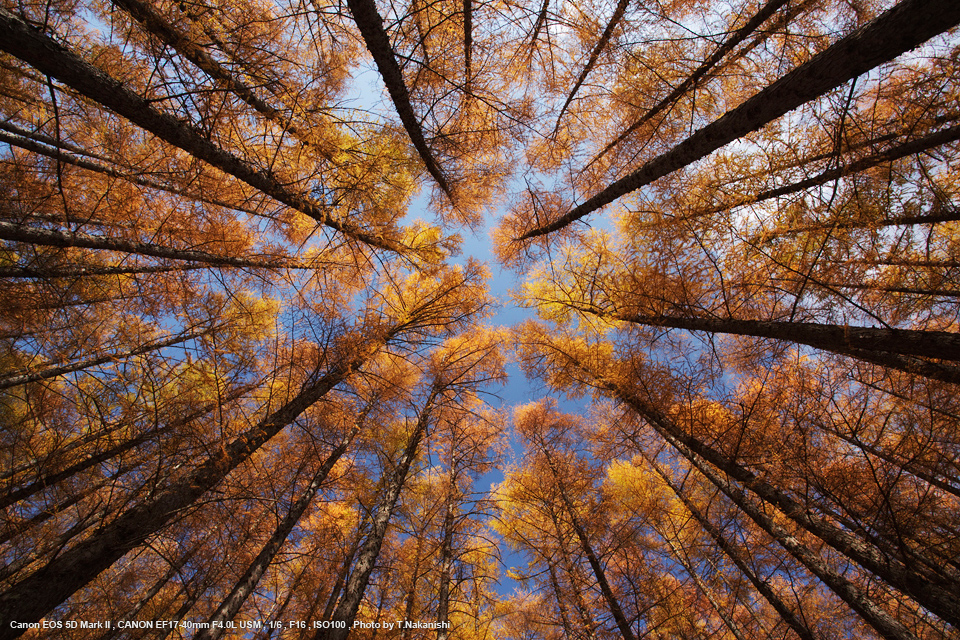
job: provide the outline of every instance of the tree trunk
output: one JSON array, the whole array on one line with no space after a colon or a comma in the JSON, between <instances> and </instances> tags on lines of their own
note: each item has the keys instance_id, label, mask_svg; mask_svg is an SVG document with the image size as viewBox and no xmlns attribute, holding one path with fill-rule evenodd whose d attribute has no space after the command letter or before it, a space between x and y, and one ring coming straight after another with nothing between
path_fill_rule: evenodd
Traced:
<instances>
[{"instance_id":1,"label":"tree trunk","mask_svg":"<svg viewBox=\"0 0 960 640\"><path fill-rule=\"evenodd\" d=\"M124 84L109 76L5 9L0 9L0 28L6 35L0 43L0 48L30 64L39 71L58 80L94 101L110 109L168 143L175 146L248 184L278 201L314 219L321 224L372 247L403 254L403 247L395 242L365 231L330 214L319 204L300 194L291 192L270 171L257 167L214 144L198 130L171 115L157 111L149 101L129 90Z\"/></svg>"},{"instance_id":2,"label":"tree trunk","mask_svg":"<svg viewBox=\"0 0 960 640\"><path fill-rule=\"evenodd\" d=\"M712 588L704 582L690 562L685 553L676 543L665 534L661 534L661 538L667 543L674 557L684 569L719 616L724 624L737 640L747 640L738 626L718 600Z\"/></svg>"},{"instance_id":3,"label":"tree trunk","mask_svg":"<svg viewBox=\"0 0 960 640\"><path fill-rule=\"evenodd\" d=\"M891 368L955 384L960 384L960 367L926 360L918 356L960 361L960 335L954 332L865 327L799 322L791 322L672 316L618 313L608 313L593 307L570 303L570 307L586 313L636 324L669 328L770 338L803 344Z\"/></svg>"},{"instance_id":4,"label":"tree trunk","mask_svg":"<svg viewBox=\"0 0 960 640\"><path fill-rule=\"evenodd\" d=\"M343 561L335 583L327 600L321 619L326 621L330 620L340 597L341 592L347 580L350 568L363 539L363 534L366 524L366 517L357 523L357 531L350 548Z\"/></svg>"},{"instance_id":5,"label":"tree trunk","mask_svg":"<svg viewBox=\"0 0 960 640\"><path fill-rule=\"evenodd\" d=\"M594 377L600 386L610 392L643 417L657 432L686 457L688 453L701 457L743 485L762 500L774 506L794 522L897 589L913 598L917 602L944 620L956 625L960 623L960 585L947 583L942 576L913 570L914 563L909 554L901 558L886 555L857 536L842 529L813 513L805 506L783 491L767 482L737 463L722 452L687 434L655 407L635 394L585 367L585 372Z\"/></svg>"},{"instance_id":6,"label":"tree trunk","mask_svg":"<svg viewBox=\"0 0 960 640\"><path fill-rule=\"evenodd\" d=\"M373 0L347 0L348 7L375 62L402 123L429 173L452 202L453 198L448 182L426 142L423 131L412 107L408 90L403 79L402 73L392 48L381 17Z\"/></svg>"},{"instance_id":7,"label":"tree trunk","mask_svg":"<svg viewBox=\"0 0 960 640\"><path fill-rule=\"evenodd\" d=\"M130 439L97 453L88 453L76 462L61 470L45 474L41 478L8 493L0 499L0 508L4 508L38 493L74 475L131 450L149 440L158 438L168 432L191 423L221 406L240 397L252 389L246 385L229 394L217 402L209 403L184 417L163 426L148 430Z\"/></svg>"},{"instance_id":8,"label":"tree trunk","mask_svg":"<svg viewBox=\"0 0 960 640\"><path fill-rule=\"evenodd\" d=\"M960 124L927 135L886 150L822 172L809 178L779 187L765 190L756 194L725 202L718 206L692 212L676 218L670 221L684 221L696 219L738 207L760 203L775 198L796 193L837 180L843 177L859 173L871 168L917 154L960 139ZM807 227L798 227L771 231L763 234L759 242L765 242L775 237L806 231L839 228L855 228L887 226L895 224L918 224L949 221L956 220L960 215L956 210L931 218L912 216L895 217L878 221L852 222L839 221L835 224L812 225Z\"/></svg>"},{"instance_id":9,"label":"tree trunk","mask_svg":"<svg viewBox=\"0 0 960 640\"><path fill-rule=\"evenodd\" d=\"M331 470L347 449L361 429L361 425L359 421L345 440L332 451L322 465L301 497L293 504L285 517L276 528L273 534L257 556L234 586L231 592L209 619L210 628L198 630L193 640L218 640L227 630L222 624L233 619L252 592L293 529L309 506L312 500Z\"/></svg>"},{"instance_id":10,"label":"tree trunk","mask_svg":"<svg viewBox=\"0 0 960 640\"><path fill-rule=\"evenodd\" d=\"M443 535L440 551L440 574L438 592L437 623L449 623L450 586L452 574L454 554L453 550L454 530L456 519L453 496L455 483L454 463L451 459L450 487L447 497L443 525ZM448 640L450 633L450 629L440 626L437 631L437 640Z\"/></svg>"},{"instance_id":11,"label":"tree trunk","mask_svg":"<svg viewBox=\"0 0 960 640\"><path fill-rule=\"evenodd\" d=\"M113 3L126 11L137 20L144 29L172 48L212 78L220 82L247 104L269 120L301 141L315 147L309 132L294 126L281 110L274 107L257 96L254 90L246 85L211 56L189 36L181 33L150 5L140 0L112 0Z\"/></svg>"},{"instance_id":12,"label":"tree trunk","mask_svg":"<svg viewBox=\"0 0 960 640\"><path fill-rule=\"evenodd\" d=\"M344 623L344 628L335 628L318 631L315 637L319 640L345 640L350 632L370 577L375 566L392 514L406 481L411 466L417 454L420 443L426 433L434 403L440 388L434 385L421 412L413 431L409 437L404 451L372 519L370 533L359 550L356 563L345 589L344 594L332 616L332 621Z\"/></svg>"},{"instance_id":13,"label":"tree trunk","mask_svg":"<svg viewBox=\"0 0 960 640\"><path fill-rule=\"evenodd\" d=\"M674 103L688 91L692 88L712 69L721 61L723 57L752 33L756 31L763 23L790 0L769 0L745 25L731 34L695 71L672 90L668 95L647 111L619 136L596 155L587 165L590 166L644 124Z\"/></svg>"},{"instance_id":14,"label":"tree trunk","mask_svg":"<svg viewBox=\"0 0 960 640\"><path fill-rule=\"evenodd\" d=\"M10 375L0 378L0 390L6 389L42 380L58 377L66 374L80 371L93 367L134 357L186 342L207 335L217 327L209 327L202 330L185 332L168 338L141 345L128 351L111 353L68 364L58 365L43 364L40 369L32 372Z\"/></svg>"},{"instance_id":15,"label":"tree trunk","mask_svg":"<svg viewBox=\"0 0 960 640\"><path fill-rule=\"evenodd\" d=\"M353 355L337 362L324 374L311 382L306 383L296 397L189 471L147 500L132 507L115 520L0 595L0 638L16 638L24 629L11 629L10 621L30 622L37 621L100 573L163 527L221 481L235 468L246 460L314 403L350 375L373 355L405 325L397 325L378 340L360 344Z\"/></svg>"},{"instance_id":16,"label":"tree trunk","mask_svg":"<svg viewBox=\"0 0 960 640\"><path fill-rule=\"evenodd\" d=\"M120 169L63 151L68 146L61 142L46 140L44 136L24 130L9 123L0 123L0 128L13 132L8 134L0 130L0 141L92 172L113 177L129 183L180 196L199 202L261 217L263 212L248 208L236 203L231 203L189 192L176 186L164 184L144 177L132 168ZM113 163L116 161L101 158L101 162Z\"/></svg>"},{"instance_id":17,"label":"tree trunk","mask_svg":"<svg viewBox=\"0 0 960 640\"><path fill-rule=\"evenodd\" d=\"M637 640L606 577L604 569L590 543L577 515L575 507L568 496L562 479L545 444L543 450L568 516L579 541L581 549L586 556L596 578L598 585L624 640Z\"/></svg>"},{"instance_id":18,"label":"tree trunk","mask_svg":"<svg viewBox=\"0 0 960 640\"><path fill-rule=\"evenodd\" d=\"M814 640L818 638L798 614L791 610L767 582L761 579L750 567L730 541L725 537L719 528L712 523L647 453L643 448L638 446L641 455L684 505L688 511L740 571L774 609L785 623L796 633L801 640Z\"/></svg>"},{"instance_id":19,"label":"tree trunk","mask_svg":"<svg viewBox=\"0 0 960 640\"><path fill-rule=\"evenodd\" d=\"M614 12L607 24L603 33L593 49L589 58L581 73L567 97L558 114L553 134L555 137L559 130L562 117L573 100L588 75L592 70L604 49L612 37L614 31L622 19L631 0L619 0ZM787 0L776 0L782 2Z\"/></svg>"},{"instance_id":20,"label":"tree trunk","mask_svg":"<svg viewBox=\"0 0 960 640\"><path fill-rule=\"evenodd\" d=\"M698 131L665 153L651 160L631 174L618 180L559 218L525 232L517 240L527 240L556 231L610 203L622 196L703 158L714 151L881 64L909 51L960 22L960 4L953 0L905 0L765 88L738 107Z\"/></svg>"},{"instance_id":21,"label":"tree trunk","mask_svg":"<svg viewBox=\"0 0 960 640\"><path fill-rule=\"evenodd\" d=\"M219 267L239 267L275 269L288 268L283 259L272 262L216 255L201 251L175 248L119 238L102 237L79 232L52 230L0 221L0 239L45 246L64 247L75 247L120 252L168 259L203 263ZM290 268L310 268L294 264Z\"/></svg>"},{"instance_id":22,"label":"tree trunk","mask_svg":"<svg viewBox=\"0 0 960 640\"><path fill-rule=\"evenodd\" d=\"M772 537L855 611L883 637L889 640L918 640L913 634L889 613L870 598L869 594L848 580L838 571L829 566L819 555L810 549L757 506L741 491L715 471L696 454L691 451L681 442L667 434L663 434L669 443L695 467L727 496L762 529Z\"/></svg>"}]
</instances>

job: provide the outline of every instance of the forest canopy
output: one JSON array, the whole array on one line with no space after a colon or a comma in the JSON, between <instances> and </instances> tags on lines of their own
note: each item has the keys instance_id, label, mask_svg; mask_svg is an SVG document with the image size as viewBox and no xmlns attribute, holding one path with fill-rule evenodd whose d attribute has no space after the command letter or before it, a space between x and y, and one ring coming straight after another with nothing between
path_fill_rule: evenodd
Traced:
<instances>
[{"instance_id":1,"label":"forest canopy","mask_svg":"<svg viewBox=\"0 0 960 640\"><path fill-rule=\"evenodd\" d=\"M953 0L484 1L264 0L2 0L0 33L0 638L493 639L943 639L960 637L960 4ZM464 253L464 237L492 245L489 265ZM503 305L517 305L526 317L509 327L494 322ZM514 406L497 395L526 383L530 396Z\"/></svg>"}]
</instances>

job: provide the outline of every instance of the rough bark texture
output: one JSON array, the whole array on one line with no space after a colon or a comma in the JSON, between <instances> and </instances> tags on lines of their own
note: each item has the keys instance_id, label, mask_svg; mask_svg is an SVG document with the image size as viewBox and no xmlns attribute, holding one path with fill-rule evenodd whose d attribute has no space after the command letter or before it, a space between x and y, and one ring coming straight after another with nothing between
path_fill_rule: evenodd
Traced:
<instances>
[{"instance_id":1,"label":"rough bark texture","mask_svg":"<svg viewBox=\"0 0 960 640\"><path fill-rule=\"evenodd\" d=\"M181 511L187 508L288 425L310 406L358 368L392 336L390 331L379 341L361 346L354 355L335 364L323 375L305 385L291 401L239 436L205 461L171 482L153 497L130 508L115 520L0 595L0 638L14 638L24 633L25 629L11 629L10 621L30 622L37 621L87 583L172 520Z\"/></svg>"},{"instance_id":2,"label":"rough bark texture","mask_svg":"<svg viewBox=\"0 0 960 640\"><path fill-rule=\"evenodd\" d=\"M712 69L719 63L722 58L747 37L761 26L764 22L790 0L770 0L741 28L733 32L727 40L718 47L710 57L706 60L689 76L678 85L664 98L648 110L619 136L596 155L589 164L600 158L644 124L675 102L689 90Z\"/></svg>"},{"instance_id":3,"label":"rough bark texture","mask_svg":"<svg viewBox=\"0 0 960 640\"><path fill-rule=\"evenodd\" d=\"M257 96L254 90L237 78L187 35L181 33L150 5L139 0L112 0L114 4L125 10L132 16L148 31L206 73L212 78L221 82L231 91L262 115L277 124L283 129L305 143L312 144L309 132L294 126L281 110L274 107Z\"/></svg>"},{"instance_id":4,"label":"rough bark texture","mask_svg":"<svg viewBox=\"0 0 960 640\"><path fill-rule=\"evenodd\" d=\"M581 73L567 97L558 114L556 124L554 128L554 136L558 132L562 118L567 109L572 102L587 76L591 72L604 49L612 37L614 31L619 24L631 0L619 0L618 4L602 35L593 49L589 58Z\"/></svg>"},{"instance_id":5,"label":"rough bark texture","mask_svg":"<svg viewBox=\"0 0 960 640\"><path fill-rule=\"evenodd\" d=\"M0 390L14 387L42 380L46 380L112 362L123 360L180 344L200 337L209 334L212 328L208 328L203 330L190 332L145 344L128 351L110 353L76 362L60 365L47 365L29 373L22 373L6 376L0 380Z\"/></svg>"},{"instance_id":6,"label":"rough bark texture","mask_svg":"<svg viewBox=\"0 0 960 640\"><path fill-rule=\"evenodd\" d=\"M39 71L66 84L83 95L124 117L168 143L185 151L324 225L371 246L395 252L402 252L402 247L396 243L360 229L329 214L322 206L300 194L291 192L268 170L261 169L217 146L191 125L155 109L149 101L131 91L123 84L87 62L6 10L0 8L0 29L6 34L0 42L0 48L33 66Z\"/></svg>"},{"instance_id":7,"label":"rough bark texture","mask_svg":"<svg viewBox=\"0 0 960 640\"><path fill-rule=\"evenodd\" d=\"M199 631L194 635L194 640L218 640L227 630L224 623L233 619L259 582L261 578L304 513L331 470L347 449L360 430L360 425L356 426L345 440L330 453L302 495L291 507L270 538L221 604L209 619L210 627Z\"/></svg>"},{"instance_id":8,"label":"rough bark texture","mask_svg":"<svg viewBox=\"0 0 960 640\"><path fill-rule=\"evenodd\" d=\"M576 512L575 507L567 494L563 481L551 458L549 452L545 447L544 452L550 468L556 482L559 494L570 519L571 524L577 536L581 548L588 560L604 599L624 640L637 640L606 577L606 573L593 548Z\"/></svg>"},{"instance_id":9,"label":"rough bark texture","mask_svg":"<svg viewBox=\"0 0 960 640\"><path fill-rule=\"evenodd\" d=\"M792 611L767 582L762 580L748 565L739 552L722 533L699 509L659 466L641 447L640 452L657 474L681 501L700 526L706 531L718 546L774 609L785 623L803 640L818 640L814 634L800 617Z\"/></svg>"},{"instance_id":10,"label":"rough bark texture","mask_svg":"<svg viewBox=\"0 0 960 640\"><path fill-rule=\"evenodd\" d=\"M954 626L960 624L960 586L943 574L934 575L915 564L906 550L903 559L885 554L853 533L848 532L814 513L787 493L765 481L720 451L686 433L655 407L635 394L586 367L583 371L594 378L599 386L611 393L638 413L663 437L674 447L709 462L762 500L776 507L787 517L843 554Z\"/></svg>"},{"instance_id":11,"label":"rough bark texture","mask_svg":"<svg viewBox=\"0 0 960 640\"><path fill-rule=\"evenodd\" d=\"M133 449L150 440L154 440L171 431L191 423L221 406L238 398L251 390L252 386L247 385L235 390L218 401L209 403L183 417L163 425L148 429L136 436L95 453L89 452L72 464L55 471L49 471L33 481L9 492L0 499L0 508L5 508L40 492L64 480ZM98 431L89 438L85 438L79 442L78 446L98 440L113 431L121 429L125 425L119 425L106 432ZM55 466L57 461L48 457L35 463L40 468ZM63 455L74 449L74 445L70 444L56 451L56 455ZM124 469L129 470L133 465L124 465Z\"/></svg>"},{"instance_id":12,"label":"rough bark texture","mask_svg":"<svg viewBox=\"0 0 960 640\"><path fill-rule=\"evenodd\" d=\"M345 640L349 634L384 540L390 520L429 423L434 400L439 390L434 386L409 437L405 448L373 517L370 533L360 548L355 565L348 581L342 598L332 616L332 620L341 621L345 624L344 628L336 628L319 631L316 636L317 640Z\"/></svg>"},{"instance_id":13,"label":"rough bark texture","mask_svg":"<svg viewBox=\"0 0 960 640\"><path fill-rule=\"evenodd\" d=\"M953 0L905 0L866 25L841 40L749 99L738 107L701 129L669 151L651 160L631 174L618 180L554 221L526 232L517 239L525 240L545 235L564 227L622 196L692 163L733 141L759 128L805 103L885 62L889 61L960 23L960 4Z\"/></svg>"},{"instance_id":14,"label":"rough bark texture","mask_svg":"<svg viewBox=\"0 0 960 640\"><path fill-rule=\"evenodd\" d=\"M847 353L852 350L884 352L960 361L960 334L952 332L865 327L799 322L787 322L714 318L659 316L622 314L615 317L620 320L645 325L718 333L763 337L805 344L819 349L841 353Z\"/></svg>"},{"instance_id":15,"label":"rough bark texture","mask_svg":"<svg viewBox=\"0 0 960 640\"><path fill-rule=\"evenodd\" d=\"M410 100L409 92L406 86L398 63L374 1L370 0L347 0L347 4L378 69L402 123L429 173L448 197L452 200L452 195L448 182L426 142L422 128L413 110Z\"/></svg>"},{"instance_id":16,"label":"rough bark texture","mask_svg":"<svg viewBox=\"0 0 960 640\"><path fill-rule=\"evenodd\" d=\"M241 205L189 192L187 190L146 178L131 168L117 168L115 160L95 156L100 162L66 151L71 145L47 139L43 136L23 130L8 123L0 123L0 128L16 130L16 134L0 131L0 141L98 174L107 175L132 184L184 197L199 202L257 216L263 215L263 211L258 211Z\"/></svg>"},{"instance_id":17,"label":"rough bark texture","mask_svg":"<svg viewBox=\"0 0 960 640\"><path fill-rule=\"evenodd\" d=\"M271 268L278 269L287 267L283 260L272 262L222 256L194 250L174 248L131 240L103 237L77 232L46 229L0 221L0 239L45 246L85 248L121 252L175 260L197 262L222 267ZM305 268L295 264L292 268Z\"/></svg>"},{"instance_id":18,"label":"rough bark texture","mask_svg":"<svg viewBox=\"0 0 960 640\"><path fill-rule=\"evenodd\" d=\"M854 610L883 637L889 640L917 640L915 636L888 612L880 607L866 592L847 579L837 570L828 565L822 558L776 522L743 493L675 439L671 444L758 525Z\"/></svg>"}]
</instances>

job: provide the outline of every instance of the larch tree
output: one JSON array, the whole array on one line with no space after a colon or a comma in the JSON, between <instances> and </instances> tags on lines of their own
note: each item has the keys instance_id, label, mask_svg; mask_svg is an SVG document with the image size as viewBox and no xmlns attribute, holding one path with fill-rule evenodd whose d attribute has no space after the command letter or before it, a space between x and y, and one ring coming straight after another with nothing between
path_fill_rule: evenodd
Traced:
<instances>
[{"instance_id":1,"label":"larch tree","mask_svg":"<svg viewBox=\"0 0 960 640\"><path fill-rule=\"evenodd\" d=\"M112 640L143 631L77 624L81 621L184 622L149 631L156 638L371 638L430 639L711 637L729 639L850 637L936 640L957 635L960 585L960 343L958 339L960 150L960 6L950 0L557 1L191 0L4 0L0 10L0 638L60 636L78 640ZM537 318L505 330L490 319L513 274L516 307ZM464 232L478 238L489 229L498 271L461 254ZM505 382L514 360L548 398Z\"/></svg>"}]
</instances>

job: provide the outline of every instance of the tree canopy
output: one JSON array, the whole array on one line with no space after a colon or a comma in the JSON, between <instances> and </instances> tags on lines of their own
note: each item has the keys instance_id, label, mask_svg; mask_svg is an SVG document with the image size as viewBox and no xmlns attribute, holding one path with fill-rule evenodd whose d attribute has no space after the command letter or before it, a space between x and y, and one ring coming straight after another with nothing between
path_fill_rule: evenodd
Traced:
<instances>
[{"instance_id":1,"label":"tree canopy","mask_svg":"<svg viewBox=\"0 0 960 640\"><path fill-rule=\"evenodd\" d=\"M956 0L507 1L241 0L3 0L0 17L0 638L515 639L948 639L960 633L960 7ZM490 265L462 253L470 237L492 246ZM512 303L527 317L500 327L497 310Z\"/></svg>"}]
</instances>

